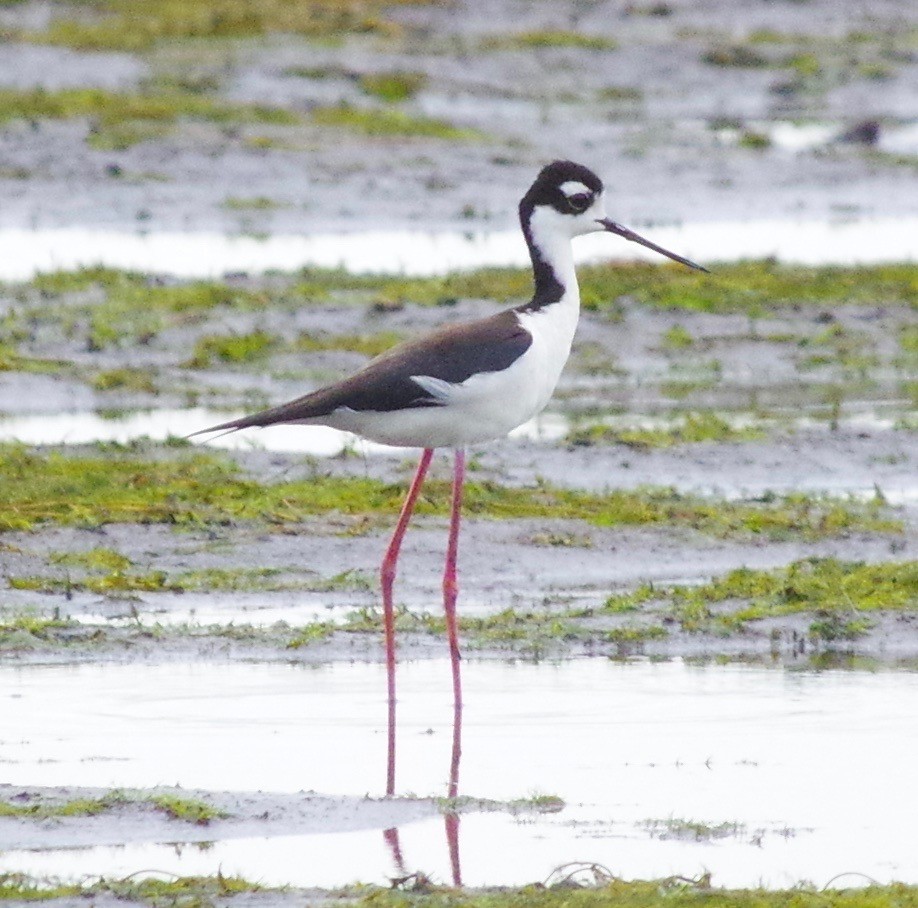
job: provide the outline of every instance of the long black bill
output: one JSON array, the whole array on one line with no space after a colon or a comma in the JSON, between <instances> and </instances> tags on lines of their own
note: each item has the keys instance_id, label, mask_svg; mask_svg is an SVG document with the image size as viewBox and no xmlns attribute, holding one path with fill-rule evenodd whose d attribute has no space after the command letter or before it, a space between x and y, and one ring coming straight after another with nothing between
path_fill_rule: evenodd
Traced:
<instances>
[{"instance_id":1,"label":"long black bill","mask_svg":"<svg viewBox=\"0 0 918 908\"><path fill-rule=\"evenodd\" d=\"M672 252L650 241L631 230L605 217L597 221L606 231L610 232L655 251L675 261L694 269L704 272L709 273L708 269L686 258Z\"/></svg>"}]
</instances>

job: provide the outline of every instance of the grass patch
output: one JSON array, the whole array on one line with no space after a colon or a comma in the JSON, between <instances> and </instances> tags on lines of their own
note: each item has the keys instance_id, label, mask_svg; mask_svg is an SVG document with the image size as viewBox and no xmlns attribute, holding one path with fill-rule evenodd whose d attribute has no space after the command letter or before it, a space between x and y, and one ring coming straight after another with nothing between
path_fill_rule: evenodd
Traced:
<instances>
[{"instance_id":1,"label":"grass patch","mask_svg":"<svg viewBox=\"0 0 918 908\"><path fill-rule=\"evenodd\" d=\"M344 129L370 137L429 138L457 141L484 141L487 137L478 130L456 126L441 119L413 116L400 110L383 110L356 108L346 104L334 106L320 107L312 111L312 119L315 125Z\"/></svg>"},{"instance_id":2,"label":"grass patch","mask_svg":"<svg viewBox=\"0 0 918 908\"><path fill-rule=\"evenodd\" d=\"M786 890L744 889L727 890L712 887L708 873L695 880L679 877L647 881L625 881L605 875L601 886L580 888L565 881L551 887L534 885L515 890L472 892L455 890L414 893L391 890L377 890L364 896L361 904L375 908L411 908L422 905L428 908L561 908L658 908L662 904L675 908L915 908L918 904L918 887L895 883L887 886L875 885L854 889L819 889L802 885Z\"/></svg>"},{"instance_id":3,"label":"grass patch","mask_svg":"<svg viewBox=\"0 0 918 908\"><path fill-rule=\"evenodd\" d=\"M901 327L899 334L899 345L902 352L900 359L902 365L909 368L918 367L918 325L914 324L908 324Z\"/></svg>"},{"instance_id":4,"label":"grass patch","mask_svg":"<svg viewBox=\"0 0 918 908\"><path fill-rule=\"evenodd\" d=\"M60 632L72 629L76 624L68 619L42 617L29 612L0 614L0 648L13 648L20 649L57 641Z\"/></svg>"},{"instance_id":5,"label":"grass patch","mask_svg":"<svg viewBox=\"0 0 918 908\"><path fill-rule=\"evenodd\" d=\"M628 86L606 86L598 91L597 98L599 101L610 102L635 102L643 99L643 91L639 88Z\"/></svg>"},{"instance_id":6,"label":"grass patch","mask_svg":"<svg viewBox=\"0 0 918 908\"><path fill-rule=\"evenodd\" d=\"M742 824L735 822L725 822L714 824L696 820L690 820L679 818L647 819L641 824L649 833L652 837L664 840L676 839L703 842L738 836L744 832L745 828Z\"/></svg>"},{"instance_id":7,"label":"grass patch","mask_svg":"<svg viewBox=\"0 0 918 908\"><path fill-rule=\"evenodd\" d=\"M722 68L764 68L772 65L768 58L752 47L738 44L720 45L711 48L702 53L701 59L705 63Z\"/></svg>"},{"instance_id":8,"label":"grass patch","mask_svg":"<svg viewBox=\"0 0 918 908\"><path fill-rule=\"evenodd\" d=\"M0 873L0 901L21 901L25 902L42 901L82 895L84 889L78 884L63 884L55 880L47 880L37 879L24 874L10 872Z\"/></svg>"},{"instance_id":9,"label":"grass patch","mask_svg":"<svg viewBox=\"0 0 918 908\"><path fill-rule=\"evenodd\" d=\"M669 635L667 629L660 625L627 625L625 626L617 627L605 632L604 639L616 645L622 654L630 653L635 648L648 641L664 639Z\"/></svg>"},{"instance_id":10,"label":"grass patch","mask_svg":"<svg viewBox=\"0 0 918 908\"><path fill-rule=\"evenodd\" d=\"M918 562L892 562L873 564L840 561L834 558L813 558L795 562L784 568L770 571L740 568L699 587L675 587L666 594L672 605L672 614L685 630L730 633L742 629L748 622L806 612L815 614L815 621L810 633L825 640L850 639L867 631L869 614L884 611L912 611L918 608ZM716 608L733 603L734 607Z\"/></svg>"},{"instance_id":11,"label":"grass patch","mask_svg":"<svg viewBox=\"0 0 918 908\"><path fill-rule=\"evenodd\" d=\"M684 444L708 442L731 443L759 440L765 436L764 431L757 427L736 428L723 418L711 412L687 413L671 425L652 428L619 428L600 424L573 430L567 436L567 443L580 446L599 444L619 444L638 449L664 448Z\"/></svg>"},{"instance_id":12,"label":"grass patch","mask_svg":"<svg viewBox=\"0 0 918 908\"><path fill-rule=\"evenodd\" d=\"M7 578L10 588L45 593L83 591L112 596L142 592L178 591L179 588L170 583L166 572L157 570L141 573L117 569L99 575L91 576L80 579L52 577L36 575L22 576L11 576Z\"/></svg>"},{"instance_id":13,"label":"grass patch","mask_svg":"<svg viewBox=\"0 0 918 908\"><path fill-rule=\"evenodd\" d=\"M487 50L533 50L555 48L572 48L597 51L609 51L617 48L617 43L610 38L597 35L590 35L577 31L557 29L543 29L541 30L532 30L510 35L500 35L486 39L483 46Z\"/></svg>"},{"instance_id":14,"label":"grass patch","mask_svg":"<svg viewBox=\"0 0 918 908\"><path fill-rule=\"evenodd\" d=\"M704 312L762 314L780 307L803 305L812 306L841 304L918 306L918 264L819 267L780 265L765 260L711 265L713 273L705 276L674 265L647 263L613 263L583 266L578 269L583 307L589 310L615 309L623 298L665 309ZM489 299L512 304L531 298L532 282L530 269L486 268L467 272L456 272L441 277L419 278L349 275L340 271L312 269L303 272L300 284L290 291L304 298L337 290L363 291L368 299L386 303L447 304L458 299Z\"/></svg>"},{"instance_id":15,"label":"grass patch","mask_svg":"<svg viewBox=\"0 0 918 908\"><path fill-rule=\"evenodd\" d=\"M42 800L20 803L0 801L0 817L17 818L26 818L40 820L54 818L95 816L113 809L126 803L126 799L121 792L113 792L100 798L79 798L64 802L50 802Z\"/></svg>"},{"instance_id":16,"label":"grass patch","mask_svg":"<svg viewBox=\"0 0 918 908\"><path fill-rule=\"evenodd\" d=\"M111 391L156 394L158 390L152 372L147 369L132 367L119 367L108 370L99 371L92 379L91 385L95 390L104 392Z\"/></svg>"},{"instance_id":17,"label":"grass patch","mask_svg":"<svg viewBox=\"0 0 918 908\"><path fill-rule=\"evenodd\" d=\"M695 339L687 329L681 324L677 324L672 326L664 332L661 338L661 345L664 350L671 351L682 351L690 348L695 344Z\"/></svg>"},{"instance_id":18,"label":"grass patch","mask_svg":"<svg viewBox=\"0 0 918 908\"><path fill-rule=\"evenodd\" d=\"M738 147L751 150L758 151L764 150L772 146L772 141L770 137L764 133L752 130L743 130L737 141Z\"/></svg>"},{"instance_id":19,"label":"grass patch","mask_svg":"<svg viewBox=\"0 0 918 908\"><path fill-rule=\"evenodd\" d=\"M70 456L59 453L41 454L19 445L1 445L0 450L0 530L30 529L45 523L91 526L114 522L193 524L249 520L283 523L299 521L308 515L335 512L346 514L397 514L404 492L403 486L365 478L314 477L307 480L264 485L244 476L226 459L207 454L171 452L169 458L146 459L129 450L109 445L104 454ZM492 483L469 483L464 506L468 515L499 519L540 518L582 520L597 526L661 524L689 527L717 536L740 534L777 538L819 538L845 532L901 532L901 523L889 516L883 501L864 502L798 494L747 501L725 501L680 494L670 489L615 490L604 495L542 485L532 488L514 489ZM431 482L419 504L419 513L446 514L449 498L447 482Z\"/></svg>"},{"instance_id":20,"label":"grass patch","mask_svg":"<svg viewBox=\"0 0 918 908\"><path fill-rule=\"evenodd\" d=\"M245 197L230 196L223 203L224 208L231 211L272 211L282 207L282 204L265 196Z\"/></svg>"},{"instance_id":21,"label":"grass patch","mask_svg":"<svg viewBox=\"0 0 918 908\"><path fill-rule=\"evenodd\" d=\"M45 299L68 293L93 291L105 295L98 314L99 332L106 322L113 326L109 333L126 332L132 343L143 326L154 328L200 316L219 306L253 311L274 304L291 308L317 301L356 305L376 304L383 308L401 304L448 305L460 299L487 299L506 304L520 303L532 297L531 271L523 268L486 268L434 277L411 277L351 274L341 269L307 268L283 282L256 291L208 281L160 285L148 276L102 268L89 268L75 271L47 273L15 288L20 296L35 291ZM755 317L787 306L877 305L918 307L918 263L842 267L784 266L766 260L713 265L713 274L701 275L673 265L646 263L612 263L582 266L578 271L584 308L595 311L618 310L623 299L670 310L746 314Z\"/></svg>"},{"instance_id":22,"label":"grass patch","mask_svg":"<svg viewBox=\"0 0 918 908\"><path fill-rule=\"evenodd\" d=\"M314 38L338 38L345 33L399 34L400 27L382 15L385 8L407 2L420 3L424 0L311 0L307 3L292 3L287 0L196 0L192 3L175 0L147 0L139 5L131 0L97 0L90 6L94 16L82 16L78 19L56 16L44 31L27 34L32 41L62 45L84 50L146 51L163 40L248 38L265 36L274 33L289 33Z\"/></svg>"},{"instance_id":23,"label":"grass patch","mask_svg":"<svg viewBox=\"0 0 918 908\"><path fill-rule=\"evenodd\" d=\"M179 877L166 880L156 877L141 878L133 874L120 880L103 879L82 889L82 894L89 896L110 893L119 901L142 902L155 906L165 905L192 908L204 908L217 904L216 900L243 894L268 891L269 887L234 876L226 876L219 873L212 877Z\"/></svg>"},{"instance_id":24,"label":"grass patch","mask_svg":"<svg viewBox=\"0 0 918 908\"><path fill-rule=\"evenodd\" d=\"M373 334L345 335L319 335L304 333L299 336L294 343L294 349L301 352L336 351L347 351L359 353L369 357L376 357L405 339L401 334L392 331Z\"/></svg>"},{"instance_id":25,"label":"grass patch","mask_svg":"<svg viewBox=\"0 0 918 908\"><path fill-rule=\"evenodd\" d=\"M33 374L58 374L68 368L68 364L63 361L44 358L32 357L21 353L11 344L0 342L0 372L10 371L15 372L23 372Z\"/></svg>"},{"instance_id":26,"label":"grass patch","mask_svg":"<svg viewBox=\"0 0 918 908\"><path fill-rule=\"evenodd\" d=\"M226 818L230 815L201 800L185 798L173 795L157 795L149 798L149 802L158 810L166 814L169 818L198 825L208 825L212 820Z\"/></svg>"},{"instance_id":27,"label":"grass patch","mask_svg":"<svg viewBox=\"0 0 918 908\"><path fill-rule=\"evenodd\" d=\"M264 296L215 282L199 281L182 284L160 286L135 276L127 276L124 280L108 286L104 300L88 307L88 345L91 350L148 342L163 330L196 322L218 308L252 310L264 306Z\"/></svg>"},{"instance_id":28,"label":"grass patch","mask_svg":"<svg viewBox=\"0 0 918 908\"><path fill-rule=\"evenodd\" d=\"M45 575L7 576L9 587L47 593L83 591L104 595L117 595L134 592L275 592L293 590L306 590L316 592L345 591L365 591L372 585L361 571L348 570L329 577L313 579L290 579L286 570L270 567L211 568L188 571L169 572L158 570L144 572L135 570L135 565L128 557L112 549L100 548L78 553L57 552L50 555L50 564L81 571L83 576L49 576Z\"/></svg>"},{"instance_id":29,"label":"grass patch","mask_svg":"<svg viewBox=\"0 0 918 908\"><path fill-rule=\"evenodd\" d=\"M497 647L538 656L555 648L560 644L590 637L590 631L575 622L578 613L539 613L508 608L496 614L477 617L459 616L459 630L465 646L472 649ZM397 612L395 625L397 634L428 634L443 640L446 633L446 619L440 614L416 613L402 609ZM342 625L330 628L331 632L338 630L345 633L378 633L382 623L381 615L374 609L359 609L354 611ZM319 623L302 629L301 633L315 626L318 634L325 625Z\"/></svg>"},{"instance_id":30,"label":"grass patch","mask_svg":"<svg viewBox=\"0 0 918 908\"><path fill-rule=\"evenodd\" d=\"M427 83L427 77L424 73L416 72L387 72L389 73L365 74L358 77L358 84L361 90L366 94L389 103L403 102L414 97Z\"/></svg>"},{"instance_id":31,"label":"grass patch","mask_svg":"<svg viewBox=\"0 0 918 908\"><path fill-rule=\"evenodd\" d=\"M846 327L836 322L812 337L801 339L797 345L803 350L816 350L798 360L798 369L817 368L823 365L838 365L847 372L865 378L870 369L877 364L877 357L870 342L864 333Z\"/></svg>"},{"instance_id":32,"label":"grass patch","mask_svg":"<svg viewBox=\"0 0 918 908\"><path fill-rule=\"evenodd\" d=\"M282 109L258 105L218 102L192 92L173 92L152 94L111 92L99 89L64 89L56 91L0 88L0 124L16 119L61 119L86 118L92 121L90 144L104 148L124 148L150 137L162 135L164 130L182 119L202 120L220 124L257 124L294 125L302 122L298 115Z\"/></svg>"},{"instance_id":33,"label":"grass patch","mask_svg":"<svg viewBox=\"0 0 918 908\"><path fill-rule=\"evenodd\" d=\"M111 548L103 547L97 547L84 552L60 552L52 553L49 560L54 564L91 570L123 571L131 567L132 563L128 557Z\"/></svg>"},{"instance_id":34,"label":"grass patch","mask_svg":"<svg viewBox=\"0 0 918 908\"><path fill-rule=\"evenodd\" d=\"M136 796L117 789L95 798L78 798L65 801L49 800L39 796L27 796L18 802L0 801L0 817L42 820L58 818L95 816L130 805L151 805L171 818L199 825L207 825L212 819L223 818L229 815L202 801L173 795Z\"/></svg>"},{"instance_id":35,"label":"grass patch","mask_svg":"<svg viewBox=\"0 0 918 908\"><path fill-rule=\"evenodd\" d=\"M196 369L206 369L217 363L232 365L242 365L263 360L279 343L278 338L263 331L256 331L245 334L208 335L198 339L191 357L184 365Z\"/></svg>"},{"instance_id":36,"label":"grass patch","mask_svg":"<svg viewBox=\"0 0 918 908\"><path fill-rule=\"evenodd\" d=\"M918 296L918 266L913 264L846 267L781 266L767 261L752 261L712 266L712 275L705 277L669 266L633 264L624 266L598 265L581 268L580 273L584 302L587 308L600 308L626 295L644 303L666 309L729 313L763 313L781 306L806 305L860 304L864 305L893 304L915 307Z\"/></svg>"},{"instance_id":37,"label":"grass patch","mask_svg":"<svg viewBox=\"0 0 918 908\"><path fill-rule=\"evenodd\" d=\"M120 346L133 348L147 344L163 330L197 323L219 309L250 311L263 309L270 299L266 292L249 290L214 281L167 282L137 273L104 268L88 268L37 275L31 282L8 289L20 305L8 317L9 329L26 335L38 326L55 328L69 341L85 336L86 350L94 351ZM140 369L125 368L97 374L98 389L150 390L152 383L151 374ZM66 306L54 305L60 297L71 297Z\"/></svg>"},{"instance_id":38,"label":"grass patch","mask_svg":"<svg viewBox=\"0 0 918 908\"><path fill-rule=\"evenodd\" d=\"M210 592L277 591L291 589L293 585L279 580L284 572L278 568L259 567L261 568L211 568L179 573L170 577L170 583L174 588L189 592L205 591Z\"/></svg>"}]
</instances>

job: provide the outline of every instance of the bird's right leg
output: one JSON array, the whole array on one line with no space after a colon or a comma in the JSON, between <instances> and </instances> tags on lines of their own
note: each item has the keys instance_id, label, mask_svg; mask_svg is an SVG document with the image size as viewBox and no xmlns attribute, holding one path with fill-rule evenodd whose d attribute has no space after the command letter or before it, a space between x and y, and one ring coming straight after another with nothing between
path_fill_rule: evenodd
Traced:
<instances>
[{"instance_id":1,"label":"bird's right leg","mask_svg":"<svg viewBox=\"0 0 918 908\"><path fill-rule=\"evenodd\" d=\"M412 482L403 504L397 524L383 560L381 570L381 581L383 600L387 677L388 711L388 742L386 796L394 796L395 780L395 670L396 665L394 627L395 616L392 593L397 567L397 560L403 539L433 455L433 448L424 448Z\"/></svg>"}]
</instances>

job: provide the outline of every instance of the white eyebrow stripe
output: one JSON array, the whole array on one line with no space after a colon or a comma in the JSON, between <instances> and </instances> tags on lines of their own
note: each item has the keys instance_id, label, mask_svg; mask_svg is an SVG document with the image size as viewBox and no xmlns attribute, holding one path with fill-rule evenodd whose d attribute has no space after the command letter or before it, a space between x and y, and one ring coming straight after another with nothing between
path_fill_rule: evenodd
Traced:
<instances>
[{"instance_id":1,"label":"white eyebrow stripe","mask_svg":"<svg viewBox=\"0 0 918 908\"><path fill-rule=\"evenodd\" d=\"M592 191L584 184L578 181L567 181L559 186L560 190L568 197L578 194L586 194L593 195Z\"/></svg>"}]
</instances>

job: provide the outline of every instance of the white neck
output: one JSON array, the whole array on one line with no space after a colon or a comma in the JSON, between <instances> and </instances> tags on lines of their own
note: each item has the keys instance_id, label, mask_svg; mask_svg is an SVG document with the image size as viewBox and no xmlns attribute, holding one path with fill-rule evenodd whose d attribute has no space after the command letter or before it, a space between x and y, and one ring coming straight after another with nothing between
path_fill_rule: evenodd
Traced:
<instances>
[{"instance_id":1,"label":"white neck","mask_svg":"<svg viewBox=\"0 0 918 908\"><path fill-rule=\"evenodd\" d=\"M529 239L536 277L536 300L539 295L553 279L560 287L562 291L561 302L571 305L575 308L579 307L579 289L574 265L571 238L559 214L549 207L543 206L535 209L530 217L528 226Z\"/></svg>"}]
</instances>

